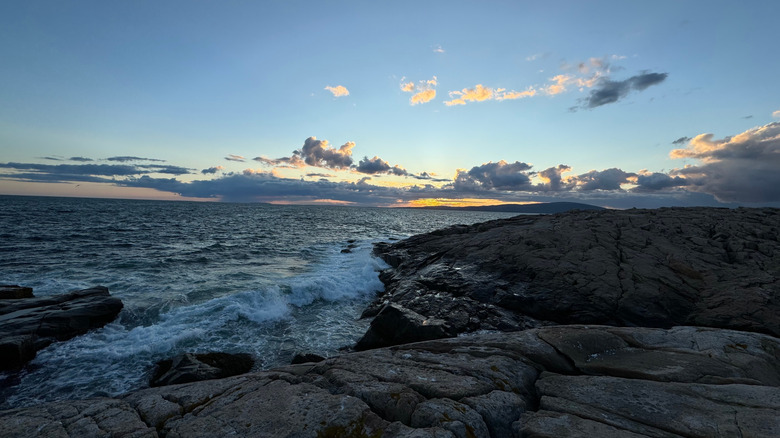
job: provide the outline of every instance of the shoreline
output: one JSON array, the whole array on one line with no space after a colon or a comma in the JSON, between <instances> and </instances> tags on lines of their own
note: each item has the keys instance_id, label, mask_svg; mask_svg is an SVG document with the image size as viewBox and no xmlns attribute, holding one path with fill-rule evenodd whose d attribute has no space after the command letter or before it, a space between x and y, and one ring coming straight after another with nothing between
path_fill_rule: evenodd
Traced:
<instances>
[{"instance_id":1,"label":"shoreline","mask_svg":"<svg viewBox=\"0 0 780 438\"><path fill-rule=\"evenodd\" d=\"M132 431L132 436L204 436L217 434L299 433L303 436L371 435L383 430L386 436L533 436L576 436L587 429L597 436L656 436L660 433L709 435L715 426L723 437L739 432L764 436L780 435L780 312L777 308L780 282L780 209L669 208L656 210L584 211L545 216L523 216L443 229L375 247L375 252L392 267L380 275L387 288L365 312L380 347L333 357L318 363L301 364L227 378L137 391L123 396L90 402L57 402L0 412L0 426L24 425L76 436L76 432L97 436L97 430ZM410 333L413 337L386 340L388 331ZM659 418L644 417L650 408L667 413ZM647 400L633 402L629 394L651 394ZM499 333L449 337L485 330L503 331ZM752 421L733 422L733 412ZM681 402L680 413L669 407ZM413 338L425 331L427 340Z\"/></svg>"}]
</instances>

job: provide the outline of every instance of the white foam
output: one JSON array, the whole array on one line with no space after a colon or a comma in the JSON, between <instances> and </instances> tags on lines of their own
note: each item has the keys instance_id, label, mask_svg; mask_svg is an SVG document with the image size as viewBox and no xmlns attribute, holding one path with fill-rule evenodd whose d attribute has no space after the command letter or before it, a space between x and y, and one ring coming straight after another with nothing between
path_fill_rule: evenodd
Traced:
<instances>
[{"instance_id":1,"label":"white foam","mask_svg":"<svg viewBox=\"0 0 780 438\"><path fill-rule=\"evenodd\" d=\"M37 367L23 377L21 383L2 406L6 408L33 404L43 400L70 398L84 398L99 395L114 395L144 387L155 362L186 351L202 352L207 351L248 352L256 355L264 365L275 364L292 349L310 349L316 351L334 351L345 343L353 342L365 329L365 323L356 321L358 312L376 292L383 289L377 271L385 267L384 263L370 256L370 244L346 254L340 253L340 248L331 248L325 261L306 274L285 279L279 284L220 297L196 304L179 306L163 314L152 324L128 328L117 322L66 342L56 343L40 352L33 362Z\"/></svg>"}]
</instances>

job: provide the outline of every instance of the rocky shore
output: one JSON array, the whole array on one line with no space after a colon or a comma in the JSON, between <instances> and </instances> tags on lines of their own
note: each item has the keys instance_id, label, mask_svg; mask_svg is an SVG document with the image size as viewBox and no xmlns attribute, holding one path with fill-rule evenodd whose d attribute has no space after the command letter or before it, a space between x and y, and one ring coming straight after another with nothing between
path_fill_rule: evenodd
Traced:
<instances>
[{"instance_id":1,"label":"rocky shore","mask_svg":"<svg viewBox=\"0 0 780 438\"><path fill-rule=\"evenodd\" d=\"M56 402L0 412L0 430L3 436L66 436L187 437L191 436L410 437L780 437L780 209L676 209L574 212L548 216L524 216L474 225L453 227L391 244L377 244L377 253L393 267L381 275L387 289L364 314L375 319L356 347L362 351L240 376L146 389L114 398Z\"/></svg>"},{"instance_id":2,"label":"rocky shore","mask_svg":"<svg viewBox=\"0 0 780 438\"><path fill-rule=\"evenodd\" d=\"M20 368L35 357L36 352L56 341L63 341L85 333L91 329L99 328L114 320L123 307L121 300L110 295L107 288L100 286L49 297L34 297L30 288L9 285L0 287L3 297L0 301L0 371Z\"/></svg>"},{"instance_id":3,"label":"rocky shore","mask_svg":"<svg viewBox=\"0 0 780 438\"><path fill-rule=\"evenodd\" d=\"M656 210L576 211L558 215L522 216L468 226L456 226L389 244L376 245L376 253L394 268L381 275L387 290L364 315L372 316L389 303L442 325L441 333L455 334L480 330L519 330L553 324L603 324L621 326L670 327L676 325L692 325L754 331L780 337L780 209L665 208ZM381 320L379 332L366 334L373 339L382 339ZM371 347L396 343L373 341Z\"/></svg>"}]
</instances>

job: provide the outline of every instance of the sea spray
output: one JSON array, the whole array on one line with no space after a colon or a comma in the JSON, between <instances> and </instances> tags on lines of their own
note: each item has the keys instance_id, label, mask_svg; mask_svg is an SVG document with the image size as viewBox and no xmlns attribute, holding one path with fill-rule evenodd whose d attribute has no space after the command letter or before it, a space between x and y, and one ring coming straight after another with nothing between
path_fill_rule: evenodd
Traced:
<instances>
[{"instance_id":1,"label":"sea spray","mask_svg":"<svg viewBox=\"0 0 780 438\"><path fill-rule=\"evenodd\" d=\"M46 296L99 285L107 286L111 294L122 299L125 307L116 321L103 328L44 349L22 372L0 374L0 408L22 407L44 401L119 394L145 387L155 362L185 351L247 352L255 357L258 369L284 364L297 352L306 351L326 355L339 354L338 348L353 344L370 322L357 318L382 286L377 272L386 266L371 255L372 242L396 239L458 223L473 223L503 216L507 214L396 209L293 206L0 196L0 283L32 286L36 296Z\"/></svg>"},{"instance_id":2,"label":"sea spray","mask_svg":"<svg viewBox=\"0 0 780 438\"><path fill-rule=\"evenodd\" d=\"M40 352L22 378L23 383L6 401L2 407L19 406L63 398L83 398L97 396L113 396L145 386L155 362L183 352L247 352L259 358L259 369L285 364L296 351L313 351L323 355L335 354L340 346L353 344L366 328L366 321L355 321L360 310L383 287L378 278L378 271L387 265L370 255L371 243L365 242L350 253L340 253L335 246L327 258L310 272L261 289L244 291L195 304L178 306L160 315L159 320L151 324L128 328L116 322L68 342L56 343Z\"/></svg>"}]
</instances>

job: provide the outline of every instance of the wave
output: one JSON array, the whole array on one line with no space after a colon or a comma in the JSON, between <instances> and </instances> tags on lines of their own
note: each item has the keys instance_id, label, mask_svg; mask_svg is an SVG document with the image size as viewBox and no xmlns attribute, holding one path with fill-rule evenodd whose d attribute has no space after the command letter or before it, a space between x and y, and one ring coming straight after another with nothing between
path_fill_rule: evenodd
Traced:
<instances>
[{"instance_id":1,"label":"wave","mask_svg":"<svg viewBox=\"0 0 780 438\"><path fill-rule=\"evenodd\" d=\"M258 358L260 368L283 364L297 350L315 351L321 354L335 353L339 347L354 342L365 330L368 322L356 320L364 305L384 287L378 278L378 271L386 267L382 261L371 256L369 242L347 254L341 253L337 247L329 248L324 261L302 275L285 279L275 284L211 299L201 303L181 305L159 315L158 319L150 324L131 327L116 322L72 340L55 344L41 351L21 377L21 383L12 388L3 408L24 406L50 400L115 395L144 387L156 361L184 352L226 351L251 353Z\"/></svg>"}]
</instances>

